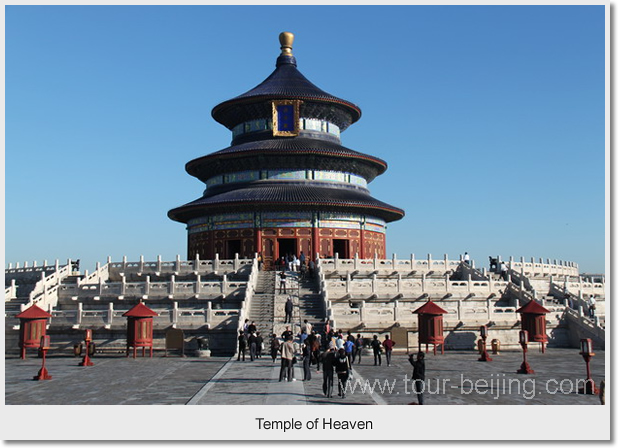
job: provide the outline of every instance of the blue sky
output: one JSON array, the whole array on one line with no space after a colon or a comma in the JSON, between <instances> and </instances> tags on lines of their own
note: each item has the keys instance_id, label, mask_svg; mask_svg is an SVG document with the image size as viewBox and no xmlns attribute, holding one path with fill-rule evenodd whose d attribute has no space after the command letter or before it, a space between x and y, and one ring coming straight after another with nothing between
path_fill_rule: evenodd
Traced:
<instances>
[{"instance_id":1,"label":"blue sky","mask_svg":"<svg viewBox=\"0 0 618 448\"><path fill-rule=\"evenodd\" d=\"M295 33L294 53L300 71L321 89L360 105L364 116L341 135L343 146L382 158L390 165L388 171L369 185L373 196L407 211L405 219L388 225L387 252L401 257L469 253L484 267L489 255L538 257L576 261L583 272L605 272L605 35L603 6L378 6L311 7L249 6L6 6L5 262L82 259L82 270L111 258L145 259L186 257L185 225L168 220L166 211L200 197L205 186L183 170L187 161L229 146L232 133L212 120L210 112L215 105L255 87L273 71L279 51L278 35L282 30Z\"/></svg>"}]
</instances>

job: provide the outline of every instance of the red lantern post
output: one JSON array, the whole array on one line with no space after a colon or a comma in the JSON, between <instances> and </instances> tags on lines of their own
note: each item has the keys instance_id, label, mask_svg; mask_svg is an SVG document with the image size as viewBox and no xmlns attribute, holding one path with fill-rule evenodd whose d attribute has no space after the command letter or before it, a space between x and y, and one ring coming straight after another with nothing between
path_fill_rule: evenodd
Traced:
<instances>
[{"instance_id":1,"label":"red lantern post","mask_svg":"<svg viewBox=\"0 0 618 448\"><path fill-rule=\"evenodd\" d=\"M591 377L590 370L590 362L591 358L596 355L593 352L592 339L580 339L580 347L581 349L580 353L583 357L586 363L586 379L585 386L579 388L578 393L583 394L592 394L596 395L599 394L599 389L596 387L594 382Z\"/></svg>"},{"instance_id":2,"label":"red lantern post","mask_svg":"<svg viewBox=\"0 0 618 448\"><path fill-rule=\"evenodd\" d=\"M153 317L159 315L141 302L122 315L128 318L127 327L127 349L126 356L129 357L129 348L133 346L133 358L135 358L137 348L142 347L142 355L144 358L146 348L150 348L150 358L153 354Z\"/></svg>"},{"instance_id":3,"label":"red lantern post","mask_svg":"<svg viewBox=\"0 0 618 448\"><path fill-rule=\"evenodd\" d=\"M481 345L481 355L479 359L477 360L480 361L487 362L492 361L492 358L488 355L486 343L487 337L487 326L483 324L480 328L481 340L479 341Z\"/></svg>"},{"instance_id":4,"label":"red lantern post","mask_svg":"<svg viewBox=\"0 0 618 448\"><path fill-rule=\"evenodd\" d=\"M545 354L545 344L549 341L546 332L546 319L545 314L549 314L549 311L534 300L530 300L527 304L518 309L517 312L521 314L521 320L522 330L526 330L528 332L529 342L541 342L541 352Z\"/></svg>"},{"instance_id":5,"label":"red lantern post","mask_svg":"<svg viewBox=\"0 0 618 448\"><path fill-rule=\"evenodd\" d=\"M519 333L519 341L522 347L523 351L523 361L517 373L524 374L532 374L535 372L530 367L527 361L527 356L528 332L525 330L521 330Z\"/></svg>"},{"instance_id":6,"label":"red lantern post","mask_svg":"<svg viewBox=\"0 0 618 448\"><path fill-rule=\"evenodd\" d=\"M84 339L86 346L86 351L85 356L84 356L82 361L77 365L82 366L91 366L95 365L91 361L89 355L89 350L90 344L92 341L92 330L88 329L85 330L85 335Z\"/></svg>"},{"instance_id":7,"label":"red lantern post","mask_svg":"<svg viewBox=\"0 0 618 448\"><path fill-rule=\"evenodd\" d=\"M418 315L418 335L419 351L421 351L421 344L426 344L426 351L428 351L428 345L433 343L434 349L434 355L436 355L436 346L441 344L441 353L444 354L443 318L443 314L447 314L447 311L443 309L430 300L423 305L413 312L413 313Z\"/></svg>"},{"instance_id":8,"label":"red lantern post","mask_svg":"<svg viewBox=\"0 0 618 448\"><path fill-rule=\"evenodd\" d=\"M46 335L41 337L40 342L40 347L42 354L42 366L37 375L32 378L35 380L51 380L52 376L48 372L45 366L46 358L46 354L50 347L50 336Z\"/></svg>"},{"instance_id":9,"label":"red lantern post","mask_svg":"<svg viewBox=\"0 0 618 448\"><path fill-rule=\"evenodd\" d=\"M20 319L20 338L19 342L20 350L20 359L26 359L26 348L33 348L37 349L40 347L41 337L46 335L46 331L47 319L52 316L35 304L15 316Z\"/></svg>"}]
</instances>

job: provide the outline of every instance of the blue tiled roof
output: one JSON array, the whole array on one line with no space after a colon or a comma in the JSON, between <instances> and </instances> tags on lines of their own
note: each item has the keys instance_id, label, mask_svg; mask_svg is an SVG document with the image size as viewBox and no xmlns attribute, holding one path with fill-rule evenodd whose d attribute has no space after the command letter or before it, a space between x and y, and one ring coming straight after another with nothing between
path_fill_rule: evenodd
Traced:
<instances>
[{"instance_id":1,"label":"blue tiled roof","mask_svg":"<svg viewBox=\"0 0 618 448\"><path fill-rule=\"evenodd\" d=\"M294 57L280 56L277 62L277 67L273 73L260 84L254 88L234 98L221 103L213 108L212 115L214 119L225 125L224 111L238 104L244 104L247 100L260 99L289 99L312 100L336 104L343 108L351 115L352 123L358 121L361 115L361 109L355 104L332 95L320 89L312 83L297 69Z\"/></svg>"},{"instance_id":2,"label":"blue tiled roof","mask_svg":"<svg viewBox=\"0 0 618 448\"><path fill-rule=\"evenodd\" d=\"M373 198L365 190L343 187L345 188L318 186L304 182L278 181L262 181L242 187L216 194L209 195L207 191L205 196L168 212L170 218L178 221L185 222L193 216L203 215L204 209L219 208L223 210L227 207L242 207L244 211L264 208L270 210L274 207L291 208L309 206L314 208L318 207L335 208L342 207L349 211L351 209L362 209L365 213L374 215L382 218L389 222L400 219L405 215L403 210Z\"/></svg>"}]
</instances>

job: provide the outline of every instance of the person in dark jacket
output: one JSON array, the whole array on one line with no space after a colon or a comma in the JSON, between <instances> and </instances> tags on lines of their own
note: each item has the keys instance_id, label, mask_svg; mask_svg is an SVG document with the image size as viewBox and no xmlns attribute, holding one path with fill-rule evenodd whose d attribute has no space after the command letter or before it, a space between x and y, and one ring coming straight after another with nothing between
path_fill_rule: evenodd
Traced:
<instances>
[{"instance_id":1,"label":"person in dark jacket","mask_svg":"<svg viewBox=\"0 0 618 448\"><path fill-rule=\"evenodd\" d=\"M277 355L279 351L280 347L280 342L276 334L272 334L272 336L270 344L271 358L272 356L273 363L276 362Z\"/></svg>"},{"instance_id":2,"label":"person in dark jacket","mask_svg":"<svg viewBox=\"0 0 618 448\"><path fill-rule=\"evenodd\" d=\"M338 353L335 362L335 370L337 374L338 380L338 394L340 397L345 398L345 392L348 379L349 378L350 368L348 356L346 354L345 349L341 348Z\"/></svg>"},{"instance_id":3,"label":"person in dark jacket","mask_svg":"<svg viewBox=\"0 0 618 448\"><path fill-rule=\"evenodd\" d=\"M396 343L390 339L389 335L386 335L384 340L382 344L384 348L387 363L387 367L391 365L391 358L393 347Z\"/></svg>"},{"instance_id":4,"label":"person in dark jacket","mask_svg":"<svg viewBox=\"0 0 618 448\"><path fill-rule=\"evenodd\" d=\"M260 332L256 332L256 355L258 359L261 358L262 354L263 337L261 336Z\"/></svg>"},{"instance_id":5,"label":"person in dark jacket","mask_svg":"<svg viewBox=\"0 0 618 448\"><path fill-rule=\"evenodd\" d=\"M423 394L425 386L425 371L424 352L419 351L417 355L416 360L414 360L414 354L409 355L409 361L413 367L413 373L412 377L414 390L417 395L418 403L419 405L423 405Z\"/></svg>"},{"instance_id":6,"label":"person in dark jacket","mask_svg":"<svg viewBox=\"0 0 618 448\"><path fill-rule=\"evenodd\" d=\"M373 350L374 356L374 366L381 365L381 355L382 347L377 335L373 335L373 339L371 342L371 346Z\"/></svg>"},{"instance_id":7,"label":"person in dark jacket","mask_svg":"<svg viewBox=\"0 0 618 448\"><path fill-rule=\"evenodd\" d=\"M254 361L257 355L257 337L255 333L251 333L249 336L248 341L250 352L250 357L251 361Z\"/></svg>"},{"instance_id":8,"label":"person in dark jacket","mask_svg":"<svg viewBox=\"0 0 618 448\"><path fill-rule=\"evenodd\" d=\"M245 337L244 333L241 329L239 332L238 341L238 359L237 359L239 362L242 354L242 360L245 361L246 340Z\"/></svg>"},{"instance_id":9,"label":"person in dark jacket","mask_svg":"<svg viewBox=\"0 0 618 448\"><path fill-rule=\"evenodd\" d=\"M353 357L353 361L354 363L356 356L358 359L358 364L360 364L362 359L362 353L364 341L360 334L357 334L357 336L355 340L355 349Z\"/></svg>"},{"instance_id":10,"label":"person in dark jacket","mask_svg":"<svg viewBox=\"0 0 618 448\"><path fill-rule=\"evenodd\" d=\"M335 354L333 349L329 349L323 353L321 357L322 364L323 378L323 391L327 398L331 398L332 394L334 374Z\"/></svg>"},{"instance_id":11,"label":"person in dark jacket","mask_svg":"<svg viewBox=\"0 0 618 448\"><path fill-rule=\"evenodd\" d=\"M288 297L288 298L285 304L285 323L291 323L292 319L293 307L293 302L291 297Z\"/></svg>"},{"instance_id":12,"label":"person in dark jacket","mask_svg":"<svg viewBox=\"0 0 618 448\"><path fill-rule=\"evenodd\" d=\"M307 381L311 380L311 370L310 370L312 354L311 347L308 341L306 339L302 348L303 375L303 381Z\"/></svg>"},{"instance_id":13,"label":"person in dark jacket","mask_svg":"<svg viewBox=\"0 0 618 448\"><path fill-rule=\"evenodd\" d=\"M251 321L251 322L248 326L248 334L252 334L256 332L257 331L257 327L255 323L255 321Z\"/></svg>"}]
</instances>

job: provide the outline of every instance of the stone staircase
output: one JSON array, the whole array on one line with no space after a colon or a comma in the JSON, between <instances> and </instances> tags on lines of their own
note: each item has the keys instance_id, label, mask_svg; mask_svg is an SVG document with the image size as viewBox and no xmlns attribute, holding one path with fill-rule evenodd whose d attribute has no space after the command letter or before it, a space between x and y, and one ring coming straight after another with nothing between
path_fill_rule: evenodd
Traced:
<instances>
[{"instance_id":1,"label":"stone staircase","mask_svg":"<svg viewBox=\"0 0 618 448\"><path fill-rule=\"evenodd\" d=\"M320 295L319 282L317 278L312 279L308 278L301 281L301 294L299 302L299 310L301 321L308 320L313 326L314 331L322 333L324 329L324 321L326 316L323 301Z\"/></svg>"},{"instance_id":2,"label":"stone staircase","mask_svg":"<svg viewBox=\"0 0 618 448\"><path fill-rule=\"evenodd\" d=\"M252 299L248 317L249 321L255 321L257 328L266 342L268 338L272 333L273 329L275 285L275 271L259 271L256 288Z\"/></svg>"}]
</instances>

